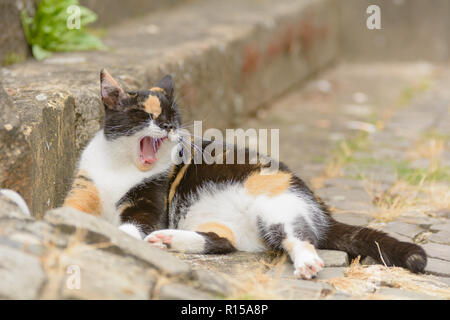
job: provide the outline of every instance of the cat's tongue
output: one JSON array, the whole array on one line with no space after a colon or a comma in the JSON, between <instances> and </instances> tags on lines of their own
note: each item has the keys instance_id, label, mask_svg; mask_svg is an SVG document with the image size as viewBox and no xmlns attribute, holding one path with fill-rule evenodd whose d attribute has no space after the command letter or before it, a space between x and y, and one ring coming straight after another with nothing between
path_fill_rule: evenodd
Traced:
<instances>
[{"instance_id":1,"label":"cat's tongue","mask_svg":"<svg viewBox=\"0 0 450 320\"><path fill-rule=\"evenodd\" d=\"M144 137L141 141L141 158L144 163L150 164L156 161L156 151L157 146L154 144L157 142L150 137Z\"/></svg>"}]
</instances>

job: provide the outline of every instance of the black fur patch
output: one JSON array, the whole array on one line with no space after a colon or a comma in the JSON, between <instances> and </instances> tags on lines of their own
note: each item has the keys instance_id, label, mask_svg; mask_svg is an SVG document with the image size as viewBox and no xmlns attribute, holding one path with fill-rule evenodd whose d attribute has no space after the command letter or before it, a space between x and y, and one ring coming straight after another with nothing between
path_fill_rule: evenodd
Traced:
<instances>
[{"instance_id":1,"label":"black fur patch","mask_svg":"<svg viewBox=\"0 0 450 320\"><path fill-rule=\"evenodd\" d=\"M320 242L319 248L339 250L346 251L351 257L355 257L359 255L372 257L380 263L386 263L387 266L394 266L403 267L415 272L422 272L426 265L427 259L425 251L419 246L413 243L403 242L397 240L383 232L371 229L348 225L338 222L330 218L330 227L329 231Z\"/></svg>"},{"instance_id":2,"label":"black fur patch","mask_svg":"<svg viewBox=\"0 0 450 320\"><path fill-rule=\"evenodd\" d=\"M257 219L257 225L259 233L261 238L264 242L270 249L281 250L282 248L282 243L285 238L286 240L286 234L284 230L284 225L280 223L278 224L273 224L269 226L259 217Z\"/></svg>"},{"instance_id":3,"label":"black fur patch","mask_svg":"<svg viewBox=\"0 0 450 320\"><path fill-rule=\"evenodd\" d=\"M298 239L302 241L307 241L315 246L318 242L318 240L311 227L305 219L300 215L295 218L293 224L294 230L294 236Z\"/></svg>"},{"instance_id":4,"label":"black fur patch","mask_svg":"<svg viewBox=\"0 0 450 320\"><path fill-rule=\"evenodd\" d=\"M134 187L127 192L125 196L120 199L116 205L117 208L123 205L132 204L128 207L121 213L121 222L137 224L141 231L147 234L151 233L153 231L166 228L168 224L167 217L165 209L168 183L168 173L166 173L158 176L158 177L145 180L140 184Z\"/></svg>"},{"instance_id":5,"label":"black fur patch","mask_svg":"<svg viewBox=\"0 0 450 320\"><path fill-rule=\"evenodd\" d=\"M107 140L113 140L118 138L122 136L130 136L143 129L148 126L151 119L151 115L142 110L132 109L127 111L118 111L112 110L106 111L105 117L104 130L104 134Z\"/></svg>"},{"instance_id":6,"label":"black fur patch","mask_svg":"<svg viewBox=\"0 0 450 320\"><path fill-rule=\"evenodd\" d=\"M224 254L236 251L236 249L231 243L228 239L218 236L216 233L212 232L196 232L199 234L203 236L205 240L205 248L203 253L208 254Z\"/></svg>"}]
</instances>

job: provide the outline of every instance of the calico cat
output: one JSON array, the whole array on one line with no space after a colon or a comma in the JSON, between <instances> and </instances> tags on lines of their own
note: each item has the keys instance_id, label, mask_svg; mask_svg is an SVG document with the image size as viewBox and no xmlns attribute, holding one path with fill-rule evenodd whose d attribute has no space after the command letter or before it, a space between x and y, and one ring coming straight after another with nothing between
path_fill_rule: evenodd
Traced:
<instances>
[{"instance_id":1,"label":"calico cat","mask_svg":"<svg viewBox=\"0 0 450 320\"><path fill-rule=\"evenodd\" d=\"M253 252L272 249L285 251L293 261L296 276L306 279L314 277L324 265L315 248L347 251L352 256L369 256L390 266L394 265L404 267L414 272L423 272L427 259L424 250L417 245L399 241L379 231L340 223L333 219L324 203L307 187L305 183L280 162L278 172L271 174L263 174L269 164L261 162L240 164L196 163L192 160L193 153L183 153L186 142L181 132L181 116L174 98L174 84L171 76L164 76L157 85L147 90L125 92L107 71L101 70L101 95L105 110L103 129L99 131L82 153L78 171L72 188L65 200L64 205L105 218L136 238L143 239L152 245L171 251L182 251L188 253L210 253L225 254L236 250ZM239 150L234 146L222 145L217 149L217 142L203 141L193 149L205 150L216 142L213 157ZM185 157L182 163L174 163L174 155ZM245 150L247 160L251 155Z\"/></svg>"}]
</instances>

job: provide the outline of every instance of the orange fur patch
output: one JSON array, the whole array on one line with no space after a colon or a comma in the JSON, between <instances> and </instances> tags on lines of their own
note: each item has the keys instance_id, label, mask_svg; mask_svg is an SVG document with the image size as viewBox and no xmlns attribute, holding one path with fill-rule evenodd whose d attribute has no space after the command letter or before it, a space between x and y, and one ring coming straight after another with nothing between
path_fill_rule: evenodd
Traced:
<instances>
[{"instance_id":1,"label":"orange fur patch","mask_svg":"<svg viewBox=\"0 0 450 320\"><path fill-rule=\"evenodd\" d=\"M282 243L283 248L286 250L291 257L294 257L294 243L291 241L287 239L284 239ZM304 249L313 253L313 254L317 254L314 246L310 243L306 241L302 241L303 246Z\"/></svg>"},{"instance_id":2,"label":"orange fur patch","mask_svg":"<svg viewBox=\"0 0 450 320\"><path fill-rule=\"evenodd\" d=\"M314 246L310 243L306 241L302 242L304 243L305 249L315 254L316 254L316 250Z\"/></svg>"},{"instance_id":3,"label":"orange fur patch","mask_svg":"<svg viewBox=\"0 0 450 320\"><path fill-rule=\"evenodd\" d=\"M269 175L261 175L260 172L256 172L251 175L247 179L245 183L245 187L248 193L254 196L261 195L267 195L273 197L280 194L284 192L289 188L290 184L291 177L292 177L290 173L283 172L279 172L275 174Z\"/></svg>"},{"instance_id":4,"label":"orange fur patch","mask_svg":"<svg viewBox=\"0 0 450 320\"><path fill-rule=\"evenodd\" d=\"M100 197L98 191L93 182L88 176L86 171L80 170L77 175L71 189L66 198L64 202L63 206L67 207L71 207L86 213L98 216L101 215L102 210Z\"/></svg>"},{"instance_id":5,"label":"orange fur patch","mask_svg":"<svg viewBox=\"0 0 450 320\"><path fill-rule=\"evenodd\" d=\"M294 244L292 242L287 239L285 239L284 241L283 239L282 245L283 247L292 258L294 256L293 247L294 249Z\"/></svg>"},{"instance_id":6,"label":"orange fur patch","mask_svg":"<svg viewBox=\"0 0 450 320\"><path fill-rule=\"evenodd\" d=\"M161 114L161 110L160 101L158 97L153 95L150 95L146 101L144 103L144 107L145 111L151 114L152 114L155 119Z\"/></svg>"},{"instance_id":7,"label":"orange fur patch","mask_svg":"<svg viewBox=\"0 0 450 320\"><path fill-rule=\"evenodd\" d=\"M197 227L195 231L200 232L206 232L204 233L212 232L223 238L224 238L228 239L233 246L235 246L235 238L234 234L231 229L226 226L222 224L213 222L209 222L201 225Z\"/></svg>"},{"instance_id":8,"label":"orange fur patch","mask_svg":"<svg viewBox=\"0 0 450 320\"><path fill-rule=\"evenodd\" d=\"M174 196L176 189L178 186L180 182L183 177L185 172L189 165L189 163L187 164L185 164L180 170L174 180L170 188L168 200L169 205L170 204Z\"/></svg>"},{"instance_id":9,"label":"orange fur patch","mask_svg":"<svg viewBox=\"0 0 450 320\"><path fill-rule=\"evenodd\" d=\"M149 89L151 90L149 91L157 91L161 92L165 94L165 90L163 88L157 87L153 87Z\"/></svg>"}]
</instances>

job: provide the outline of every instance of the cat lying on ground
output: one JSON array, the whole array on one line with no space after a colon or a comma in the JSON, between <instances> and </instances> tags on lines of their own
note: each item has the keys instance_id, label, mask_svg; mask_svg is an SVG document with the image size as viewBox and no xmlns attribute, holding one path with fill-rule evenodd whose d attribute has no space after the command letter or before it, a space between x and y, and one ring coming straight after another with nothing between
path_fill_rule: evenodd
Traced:
<instances>
[{"instance_id":1,"label":"cat lying on ground","mask_svg":"<svg viewBox=\"0 0 450 320\"><path fill-rule=\"evenodd\" d=\"M296 276L306 279L314 277L323 267L323 262L316 252L316 248L342 250L353 256L369 256L390 266L402 266L414 272L422 272L426 264L426 255L423 249L415 244L399 241L379 231L340 223L332 218L327 208L302 181L283 164L279 162L279 170L272 174L263 174L268 165L259 161L255 164L192 163L192 155L187 156L182 147L187 143L181 131L181 116L174 98L174 84L171 76L164 76L157 85L149 89L127 92L123 90L107 71L101 70L101 94L106 113L103 127L90 142L83 152L72 188L65 199L64 206L68 206L106 219L134 237L147 241L152 245L172 251L182 251L188 253L227 253L237 250L254 252L269 249L284 250L293 262ZM215 142L203 141L193 147L203 152ZM216 157L231 152L227 146L221 145L212 156ZM173 163L174 154L185 158L182 163ZM238 151L234 145L231 150Z\"/></svg>"}]
</instances>

